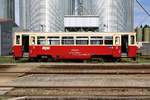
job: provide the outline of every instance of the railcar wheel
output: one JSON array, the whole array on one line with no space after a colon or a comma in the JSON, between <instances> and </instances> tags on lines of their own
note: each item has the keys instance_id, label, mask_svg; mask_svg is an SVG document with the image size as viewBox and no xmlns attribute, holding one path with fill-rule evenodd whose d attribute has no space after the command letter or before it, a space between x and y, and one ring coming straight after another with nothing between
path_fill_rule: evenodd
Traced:
<instances>
[{"instance_id":1,"label":"railcar wheel","mask_svg":"<svg viewBox=\"0 0 150 100\"><path fill-rule=\"evenodd\" d=\"M113 62L121 62L121 59L119 58L113 58Z\"/></svg>"},{"instance_id":2,"label":"railcar wheel","mask_svg":"<svg viewBox=\"0 0 150 100\"><path fill-rule=\"evenodd\" d=\"M16 57L13 59L18 60L21 58Z\"/></svg>"},{"instance_id":3,"label":"railcar wheel","mask_svg":"<svg viewBox=\"0 0 150 100\"><path fill-rule=\"evenodd\" d=\"M91 61L95 63L102 62L104 62L104 59L100 57L98 58L92 58Z\"/></svg>"},{"instance_id":4,"label":"railcar wheel","mask_svg":"<svg viewBox=\"0 0 150 100\"><path fill-rule=\"evenodd\" d=\"M37 56L36 61L38 62L42 62L42 60L41 56Z\"/></svg>"},{"instance_id":5,"label":"railcar wheel","mask_svg":"<svg viewBox=\"0 0 150 100\"><path fill-rule=\"evenodd\" d=\"M29 63L30 62L33 62L35 60L32 58L28 58Z\"/></svg>"},{"instance_id":6,"label":"railcar wheel","mask_svg":"<svg viewBox=\"0 0 150 100\"><path fill-rule=\"evenodd\" d=\"M136 61L136 57L135 57L131 59L135 60L133 61Z\"/></svg>"},{"instance_id":7,"label":"railcar wheel","mask_svg":"<svg viewBox=\"0 0 150 100\"><path fill-rule=\"evenodd\" d=\"M55 60L51 57L53 56L48 56L48 62L53 62Z\"/></svg>"}]
</instances>

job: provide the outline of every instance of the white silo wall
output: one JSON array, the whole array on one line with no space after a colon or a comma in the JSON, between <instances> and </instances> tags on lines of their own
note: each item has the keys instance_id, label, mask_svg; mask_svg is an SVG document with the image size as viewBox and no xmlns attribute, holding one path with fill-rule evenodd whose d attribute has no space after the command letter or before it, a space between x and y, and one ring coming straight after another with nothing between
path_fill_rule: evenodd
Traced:
<instances>
[{"instance_id":1,"label":"white silo wall","mask_svg":"<svg viewBox=\"0 0 150 100\"><path fill-rule=\"evenodd\" d=\"M23 12L21 16L22 18L22 16L26 19L22 19L21 24L23 26L31 31L42 31L43 29L43 32L54 32L63 31L64 29L63 25L64 9L64 0L26 0L29 2L22 2L22 4L24 8L24 9L22 8L20 12L24 11ZM20 1L21 3L21 0ZM26 21L23 21L24 20Z\"/></svg>"},{"instance_id":2,"label":"white silo wall","mask_svg":"<svg viewBox=\"0 0 150 100\"><path fill-rule=\"evenodd\" d=\"M23 1L27 4L22 6L25 8L21 10L20 8L21 15L22 15L20 19L22 18L21 25L28 29L32 31L41 31L42 29L40 25L43 25L43 28L44 32L53 32L64 31L64 19L64 15L94 15L99 16L99 28L100 32L129 32L133 31L133 14L134 0L20 0L20 2Z\"/></svg>"},{"instance_id":3,"label":"white silo wall","mask_svg":"<svg viewBox=\"0 0 150 100\"><path fill-rule=\"evenodd\" d=\"M109 32L124 32L133 31L133 5L134 1L132 0L94 0L93 5L95 12L96 15L99 15L100 19L100 28L99 26L100 30L100 31Z\"/></svg>"}]
</instances>

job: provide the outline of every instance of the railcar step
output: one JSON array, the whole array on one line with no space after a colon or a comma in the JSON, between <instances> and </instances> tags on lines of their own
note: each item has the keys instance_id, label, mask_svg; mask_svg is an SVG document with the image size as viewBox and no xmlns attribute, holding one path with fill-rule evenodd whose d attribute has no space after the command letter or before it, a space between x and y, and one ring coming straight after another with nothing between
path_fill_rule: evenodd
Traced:
<instances>
[{"instance_id":1,"label":"railcar step","mask_svg":"<svg viewBox=\"0 0 150 100\"><path fill-rule=\"evenodd\" d=\"M25 53L24 52L23 57L29 57L29 53Z\"/></svg>"},{"instance_id":2,"label":"railcar step","mask_svg":"<svg viewBox=\"0 0 150 100\"><path fill-rule=\"evenodd\" d=\"M121 56L124 57L128 57L128 54L126 53L122 53Z\"/></svg>"}]
</instances>

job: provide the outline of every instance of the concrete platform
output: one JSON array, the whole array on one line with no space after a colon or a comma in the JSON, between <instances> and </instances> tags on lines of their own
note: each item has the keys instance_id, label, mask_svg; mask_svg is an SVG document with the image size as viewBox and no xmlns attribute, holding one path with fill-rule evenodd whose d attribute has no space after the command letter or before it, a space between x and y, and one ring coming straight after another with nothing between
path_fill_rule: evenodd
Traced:
<instances>
[{"instance_id":1,"label":"concrete platform","mask_svg":"<svg viewBox=\"0 0 150 100\"><path fill-rule=\"evenodd\" d=\"M70 75L58 74L36 74L32 75L30 75L19 78L10 82L4 85L7 85L5 86L23 87L104 87L134 87L150 87L150 75L115 75L96 75L92 74L92 75L81 74L77 75L73 75L69 74Z\"/></svg>"},{"instance_id":2,"label":"concrete platform","mask_svg":"<svg viewBox=\"0 0 150 100\"><path fill-rule=\"evenodd\" d=\"M6 94L8 92L14 88L0 88L0 96L2 96Z\"/></svg>"},{"instance_id":3,"label":"concrete platform","mask_svg":"<svg viewBox=\"0 0 150 100\"><path fill-rule=\"evenodd\" d=\"M6 85L5 84L10 82L11 81L16 79L18 77L23 75L19 73L0 73L0 86Z\"/></svg>"}]
</instances>

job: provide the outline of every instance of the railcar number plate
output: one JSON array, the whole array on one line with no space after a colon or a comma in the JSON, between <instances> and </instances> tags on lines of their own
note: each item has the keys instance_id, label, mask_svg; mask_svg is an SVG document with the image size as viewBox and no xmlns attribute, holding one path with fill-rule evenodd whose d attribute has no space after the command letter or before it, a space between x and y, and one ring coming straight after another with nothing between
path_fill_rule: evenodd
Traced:
<instances>
[{"instance_id":1,"label":"railcar number plate","mask_svg":"<svg viewBox=\"0 0 150 100\"><path fill-rule=\"evenodd\" d=\"M50 47L42 47L42 50L50 50Z\"/></svg>"}]
</instances>

